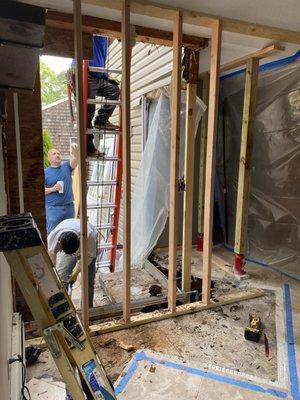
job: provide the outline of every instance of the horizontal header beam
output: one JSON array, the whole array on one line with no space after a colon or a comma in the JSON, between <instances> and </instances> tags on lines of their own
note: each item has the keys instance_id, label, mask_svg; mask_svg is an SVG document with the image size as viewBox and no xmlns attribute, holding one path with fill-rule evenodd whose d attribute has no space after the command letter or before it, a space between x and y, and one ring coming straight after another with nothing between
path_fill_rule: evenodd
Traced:
<instances>
[{"instance_id":1,"label":"horizontal header beam","mask_svg":"<svg viewBox=\"0 0 300 400\"><path fill-rule=\"evenodd\" d=\"M106 35L114 38L121 39L121 22L84 15L82 17L82 29L84 33ZM159 45L169 46L173 46L173 33L166 31L135 25L133 26L137 41ZM46 15L46 28L55 28L69 30L73 30L73 18L72 14L65 13L49 10ZM208 46L208 40L209 39L191 35L183 35L183 46L200 50Z\"/></svg>"}]
</instances>

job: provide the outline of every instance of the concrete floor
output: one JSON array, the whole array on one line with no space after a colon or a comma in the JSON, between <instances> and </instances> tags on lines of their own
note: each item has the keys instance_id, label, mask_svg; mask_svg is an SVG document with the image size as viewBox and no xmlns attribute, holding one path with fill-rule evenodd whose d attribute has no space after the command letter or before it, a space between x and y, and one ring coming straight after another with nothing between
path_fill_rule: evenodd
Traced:
<instances>
[{"instance_id":1,"label":"concrete floor","mask_svg":"<svg viewBox=\"0 0 300 400\"><path fill-rule=\"evenodd\" d=\"M256 399L279 398L274 393L286 394L284 398L300 400L297 370L300 364L300 285L298 281L252 263L247 263L247 270L250 276L249 280L239 282L235 280L230 268L225 265L232 261L232 254L221 247L215 247L214 252L212 278L217 281L216 290L219 293L253 287L268 289L267 296L229 306L201 312L122 331L107 334L93 338L94 345L111 379L118 385L118 378L126 373L125 367L131 365L135 352L145 348L155 352L155 357L161 357L168 360L173 358L177 364L195 368L200 371L211 371L220 375L274 390L275 392L257 392L243 386L227 384L222 381L209 379L198 374L187 375L188 371L169 369L162 365L156 366L155 375L150 370L153 363L143 360L144 366L139 365L129 386L118 394L119 399L134 399L141 394L141 387L148 391L141 398L159 399L182 398L175 394L177 388L169 382L178 382L179 387L184 389L185 398L198 399L203 398L203 392L206 399ZM28 369L28 377L32 398L42 400L50 398L60 399L59 395L52 397L48 397L51 390L61 379L49 352L45 350L40 357L40 361ZM263 341L257 344L243 340L243 333L250 311L260 315L264 324L270 347L270 356L266 357ZM201 254L193 251L192 273L201 277ZM167 397L163 397L163 388L168 388ZM44 389L46 384L51 385L48 390ZM41 389L36 380L41 380ZM296 266L293 270L297 272L300 268Z\"/></svg>"}]
</instances>

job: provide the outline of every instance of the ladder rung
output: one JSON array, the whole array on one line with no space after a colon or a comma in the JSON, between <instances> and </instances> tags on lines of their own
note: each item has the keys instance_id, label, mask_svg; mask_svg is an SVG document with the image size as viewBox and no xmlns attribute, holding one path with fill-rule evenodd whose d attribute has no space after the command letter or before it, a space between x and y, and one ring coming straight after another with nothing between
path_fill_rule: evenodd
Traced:
<instances>
[{"instance_id":1,"label":"ladder rung","mask_svg":"<svg viewBox=\"0 0 300 400\"><path fill-rule=\"evenodd\" d=\"M90 72L102 72L110 74L122 74L122 71L117 69L107 69L104 67L94 67L90 66L89 69Z\"/></svg>"},{"instance_id":2,"label":"ladder rung","mask_svg":"<svg viewBox=\"0 0 300 400\"><path fill-rule=\"evenodd\" d=\"M97 209L112 208L116 208L116 204L112 203L103 203L101 204L89 204L87 205L87 209Z\"/></svg>"},{"instance_id":3,"label":"ladder rung","mask_svg":"<svg viewBox=\"0 0 300 400\"><path fill-rule=\"evenodd\" d=\"M114 229L114 225L108 223L106 224L102 224L95 227L97 230L108 229Z\"/></svg>"},{"instance_id":4,"label":"ladder rung","mask_svg":"<svg viewBox=\"0 0 300 400\"><path fill-rule=\"evenodd\" d=\"M121 101L119 100L97 99L87 99L87 104L92 104L96 105L97 104L101 104L117 106L121 104Z\"/></svg>"},{"instance_id":5,"label":"ladder rung","mask_svg":"<svg viewBox=\"0 0 300 400\"><path fill-rule=\"evenodd\" d=\"M100 129L102 130L94 129L87 129L86 133L88 134L99 135L118 135L122 132L119 130L106 130Z\"/></svg>"},{"instance_id":6,"label":"ladder rung","mask_svg":"<svg viewBox=\"0 0 300 400\"><path fill-rule=\"evenodd\" d=\"M105 244L100 244L98 247L99 250L102 250L111 249L115 247L112 243L103 243Z\"/></svg>"},{"instance_id":7,"label":"ladder rung","mask_svg":"<svg viewBox=\"0 0 300 400\"><path fill-rule=\"evenodd\" d=\"M97 267L102 268L108 267L109 269L111 266L111 265L110 261L100 261L102 262L97 262L96 265Z\"/></svg>"},{"instance_id":8,"label":"ladder rung","mask_svg":"<svg viewBox=\"0 0 300 400\"><path fill-rule=\"evenodd\" d=\"M117 181L116 180L106 181L93 181L89 180L91 181L87 181L87 185L90 187L105 186L112 186L117 185Z\"/></svg>"}]
</instances>

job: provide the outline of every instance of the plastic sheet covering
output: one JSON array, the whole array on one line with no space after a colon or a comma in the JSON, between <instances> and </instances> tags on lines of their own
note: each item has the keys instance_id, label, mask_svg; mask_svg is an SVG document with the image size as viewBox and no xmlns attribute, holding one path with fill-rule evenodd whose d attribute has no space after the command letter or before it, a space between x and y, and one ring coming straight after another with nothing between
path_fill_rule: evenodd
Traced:
<instances>
[{"instance_id":1,"label":"plastic sheet covering","mask_svg":"<svg viewBox=\"0 0 300 400\"><path fill-rule=\"evenodd\" d=\"M170 154L171 130L171 118L169 98L162 93L156 101L156 106L150 114L149 129L149 133L143 155L139 172L133 192L132 201L132 265L136 266L141 264L151 252L160 236L165 226L168 217L169 207ZM182 177L184 169L184 154L186 101L186 94L183 90L181 97L180 132L180 149L179 176ZM206 108L201 99L197 98L196 134L200 119Z\"/></svg>"},{"instance_id":2,"label":"plastic sheet covering","mask_svg":"<svg viewBox=\"0 0 300 400\"><path fill-rule=\"evenodd\" d=\"M248 255L254 259L285 268L285 264L300 256L300 60L283 67L260 73L258 83L257 112L255 121L253 159L251 170L251 178L250 201L248 223ZM225 217L229 244L234 246L236 204L243 104L245 74L222 80L221 88L222 104L218 135L217 166L217 184L227 188L227 196L220 201Z\"/></svg>"}]
</instances>

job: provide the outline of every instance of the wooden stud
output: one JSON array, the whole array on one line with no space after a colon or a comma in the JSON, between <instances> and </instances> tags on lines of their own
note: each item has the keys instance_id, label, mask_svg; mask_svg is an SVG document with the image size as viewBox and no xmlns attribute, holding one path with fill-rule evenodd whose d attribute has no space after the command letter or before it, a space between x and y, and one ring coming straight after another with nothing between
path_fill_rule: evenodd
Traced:
<instances>
[{"instance_id":1,"label":"wooden stud","mask_svg":"<svg viewBox=\"0 0 300 400\"><path fill-rule=\"evenodd\" d=\"M198 233L203 235L204 211L205 175L206 167L205 169L206 161L207 132L208 114L209 90L209 79L210 81L209 73L202 76L202 99L205 104L207 108L201 120L200 155L199 178L199 185L198 208Z\"/></svg>"},{"instance_id":2,"label":"wooden stud","mask_svg":"<svg viewBox=\"0 0 300 400\"><path fill-rule=\"evenodd\" d=\"M183 22L187 24L212 28L212 27L216 21L220 21L223 30L240 34L265 38L281 42L300 44L300 32L259 24L219 16L195 11L181 10L183 14ZM178 8L153 2L142 0L131 0L131 13L162 19L173 20L174 16L178 12ZM83 0L82 2L86 4L91 4L110 9L120 10L122 6L122 0L101 0L100 5L98 0Z\"/></svg>"},{"instance_id":3,"label":"wooden stud","mask_svg":"<svg viewBox=\"0 0 300 400\"><path fill-rule=\"evenodd\" d=\"M247 230L249 199L251 166L253 149L254 129L255 112L256 106L257 88L259 64L258 59L254 58L247 63L245 85L244 104L242 126L240 156L237 201L236 216L235 239L235 253L244 255L246 251Z\"/></svg>"},{"instance_id":4,"label":"wooden stud","mask_svg":"<svg viewBox=\"0 0 300 400\"><path fill-rule=\"evenodd\" d=\"M211 285L211 267L213 231L214 188L215 174L216 137L217 135L218 108L219 78L220 55L221 49L221 40L222 30L220 21L216 21L212 28L211 51L210 87L209 92L208 126L207 131L206 171L205 184L204 218L204 223L203 268L203 276L202 297L202 301L206 304L210 303Z\"/></svg>"},{"instance_id":5,"label":"wooden stud","mask_svg":"<svg viewBox=\"0 0 300 400\"><path fill-rule=\"evenodd\" d=\"M191 261L192 239L193 213L193 197L194 175L195 136L196 122L196 115L197 109L196 105L197 89L197 81L199 65L199 52L188 51L189 63L189 76L187 81L186 100L186 115L185 138L185 170L184 174L185 178L185 185L183 209L183 238L182 261L182 290L188 293L191 289ZM187 295L187 300L190 298Z\"/></svg>"},{"instance_id":6,"label":"wooden stud","mask_svg":"<svg viewBox=\"0 0 300 400\"><path fill-rule=\"evenodd\" d=\"M169 258L168 281L168 306L170 311L174 312L176 308L177 272L177 247L178 225L178 183L179 161L180 129L180 117L181 95L181 69L182 47L182 12L177 12L174 18L173 33L173 73L172 78L171 107L171 136L170 159L170 201L169 224Z\"/></svg>"},{"instance_id":7,"label":"wooden stud","mask_svg":"<svg viewBox=\"0 0 300 400\"><path fill-rule=\"evenodd\" d=\"M218 299L208 303L198 302L186 304L179 306L173 312L169 310L163 310L132 316L131 322L126 324L119 320L115 320L95 325L90 326L90 336L97 335L133 327L170 318L193 313L226 305L263 296L266 294L262 289L248 289L241 292L234 293L230 293L221 297Z\"/></svg>"},{"instance_id":8,"label":"wooden stud","mask_svg":"<svg viewBox=\"0 0 300 400\"><path fill-rule=\"evenodd\" d=\"M79 160L80 204L80 216L81 226L80 243L81 265L81 289L82 311L82 318L83 326L88 330L89 322L88 279L88 260L87 237L87 190L86 183L87 179L86 164L85 141L85 129L83 103L83 74L82 41L81 18L81 0L74 0L73 5L75 33L75 47L76 69L76 99L77 121L77 129L79 153Z\"/></svg>"},{"instance_id":9,"label":"wooden stud","mask_svg":"<svg viewBox=\"0 0 300 400\"><path fill-rule=\"evenodd\" d=\"M24 213L24 201L23 180L22 159L21 149L20 130L19 110L18 99L18 94L13 92L14 112L15 129L16 139L16 145L17 167L18 182L19 204L20 208L19 211L20 213Z\"/></svg>"},{"instance_id":10,"label":"wooden stud","mask_svg":"<svg viewBox=\"0 0 300 400\"><path fill-rule=\"evenodd\" d=\"M123 205L124 209L123 226L123 276L124 284L123 307L123 318L126 324L130 321L130 301L131 267L131 160L130 137L130 73L131 51L131 38L130 15L130 0L124 0L122 11L122 96L122 125L123 155Z\"/></svg>"}]
</instances>

